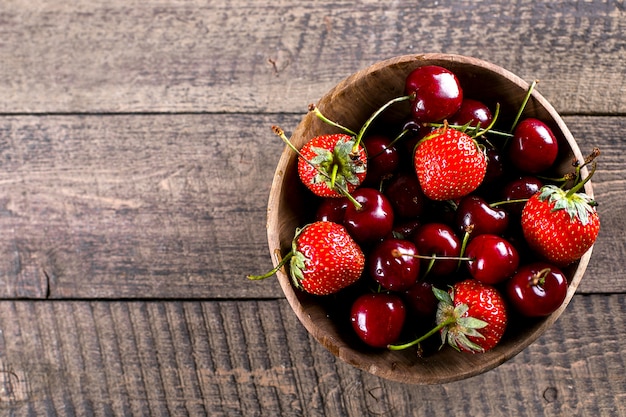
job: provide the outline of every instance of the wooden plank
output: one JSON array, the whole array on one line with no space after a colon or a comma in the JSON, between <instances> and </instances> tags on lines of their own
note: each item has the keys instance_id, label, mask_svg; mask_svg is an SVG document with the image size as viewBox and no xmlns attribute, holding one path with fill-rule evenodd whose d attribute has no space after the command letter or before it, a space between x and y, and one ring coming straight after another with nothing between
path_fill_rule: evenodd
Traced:
<instances>
[{"instance_id":1,"label":"wooden plank","mask_svg":"<svg viewBox=\"0 0 626 417\"><path fill-rule=\"evenodd\" d=\"M243 278L246 274L263 272L271 268L265 233L265 207L274 170L283 145L270 131L269 126L277 122L290 131L298 122L300 115L285 116L236 114L210 115L74 116L0 117L0 182L4 188L0 200L0 279L0 297L55 298L226 298L283 297L278 285L274 279L252 283ZM623 156L626 144L613 132L626 130L626 117L571 117L565 119L585 154L597 145L603 151L595 179L602 229L588 273L580 288L582 293L626 291L621 264L613 260L626 258L626 246L622 235L626 216L623 198L626 188Z\"/></svg>"},{"instance_id":2,"label":"wooden plank","mask_svg":"<svg viewBox=\"0 0 626 417\"><path fill-rule=\"evenodd\" d=\"M155 3L131 0L57 2L44 0L2 2L0 33L0 113L185 112L289 112L300 111L341 79L377 61L406 53L442 52L463 54L495 62L528 80L541 79L540 89L562 113L624 113L626 68L615 63L626 62L626 13L621 2L596 0L581 2L525 1L512 2L453 0L421 3L419 7L407 2L321 2L307 3L260 1L211 2L202 4L180 0Z\"/></svg>"},{"instance_id":3,"label":"wooden plank","mask_svg":"<svg viewBox=\"0 0 626 417\"><path fill-rule=\"evenodd\" d=\"M468 380L433 386L408 386L380 379L337 360L306 333L284 300L203 302L113 301L0 301L0 413L16 416L39 415L200 415L223 416L276 415L286 416L387 415L431 415L555 416L570 415L625 416L626 349L617 336L626 334L626 297L622 295L575 296L568 310L548 332L516 357L491 371Z\"/></svg>"}]
</instances>

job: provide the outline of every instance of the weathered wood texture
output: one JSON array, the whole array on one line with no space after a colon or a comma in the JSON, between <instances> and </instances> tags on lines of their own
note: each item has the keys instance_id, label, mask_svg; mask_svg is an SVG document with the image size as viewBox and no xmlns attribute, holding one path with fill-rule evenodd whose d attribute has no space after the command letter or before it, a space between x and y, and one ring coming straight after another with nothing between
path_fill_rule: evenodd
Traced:
<instances>
[{"instance_id":1,"label":"weathered wood texture","mask_svg":"<svg viewBox=\"0 0 626 417\"><path fill-rule=\"evenodd\" d=\"M568 1L560 2L525 0L514 2L451 0L409 2L354 1L301 3L288 1L212 2L117 0L60 2L43 0L11 1L0 4L0 113L93 112L157 112L204 111L297 112L345 76L387 57L409 53L434 52L459 53L492 61L528 80L540 78L542 92L553 100L556 109L566 113L623 113L626 107L624 85L626 73L626 23L623 1Z\"/></svg>"},{"instance_id":2,"label":"weathered wood texture","mask_svg":"<svg viewBox=\"0 0 626 417\"><path fill-rule=\"evenodd\" d=\"M300 116L258 115L199 115L48 116L0 117L0 179L3 189L0 199L0 228L6 232L0 235L0 293L1 297L64 298L226 298L281 297L280 289L274 279L252 283L243 278L250 273L261 273L271 268L265 228L266 204L275 167L283 145L271 132L269 126L277 122L287 129L298 124ZM622 233L625 228L626 209L623 199L626 189L624 156L626 143L613 132L626 130L626 117L592 117L573 116L565 118L585 154L597 145L603 149L599 169L594 177L602 224L602 231L580 292L626 292L622 264L613 260L626 258L626 248Z\"/></svg>"},{"instance_id":3,"label":"weathered wood texture","mask_svg":"<svg viewBox=\"0 0 626 417\"><path fill-rule=\"evenodd\" d=\"M540 416L607 416L626 415L626 347L613 335L626 333L626 298L622 295L575 296L567 312L545 335L515 358L496 369L468 380L438 386L409 386L383 380L339 362L308 335L292 314L286 301L158 302L0 301L0 414L18 416L42 415L95 416L101 415L320 416L428 416L439 415Z\"/></svg>"}]
</instances>

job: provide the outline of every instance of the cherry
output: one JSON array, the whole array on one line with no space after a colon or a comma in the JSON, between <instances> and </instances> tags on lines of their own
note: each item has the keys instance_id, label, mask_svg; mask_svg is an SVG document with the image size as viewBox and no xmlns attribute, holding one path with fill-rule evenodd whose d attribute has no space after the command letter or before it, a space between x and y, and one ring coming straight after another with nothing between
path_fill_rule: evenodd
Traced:
<instances>
[{"instance_id":1,"label":"cherry","mask_svg":"<svg viewBox=\"0 0 626 417\"><path fill-rule=\"evenodd\" d=\"M496 207L491 207L483 198L474 195L470 195L461 199L458 205L455 218L457 229L460 233L464 233L470 225L472 227L471 236L476 236L484 234L492 234L499 235L505 232L508 226L509 220L509 215L504 209Z\"/></svg>"},{"instance_id":2,"label":"cherry","mask_svg":"<svg viewBox=\"0 0 626 417\"><path fill-rule=\"evenodd\" d=\"M408 310L414 319L432 319L436 313L438 302L432 289L432 284L426 281L419 281L403 292L403 299Z\"/></svg>"},{"instance_id":3,"label":"cherry","mask_svg":"<svg viewBox=\"0 0 626 417\"><path fill-rule=\"evenodd\" d=\"M487 146L485 153L487 157L487 170L482 184L490 184L502 178L505 170L502 155L500 151L492 146Z\"/></svg>"},{"instance_id":4,"label":"cherry","mask_svg":"<svg viewBox=\"0 0 626 417\"><path fill-rule=\"evenodd\" d=\"M513 133L513 137L510 142L508 150L509 159L514 166L521 171L528 173L535 174L546 170L552 166L556 159L558 152L558 143L550 128L540 120L533 118L528 118L523 120L518 124Z\"/></svg>"},{"instance_id":5,"label":"cherry","mask_svg":"<svg viewBox=\"0 0 626 417\"><path fill-rule=\"evenodd\" d=\"M351 204L346 208L344 219L344 225L352 237L361 244L372 243L386 237L391 231L393 227L394 217L393 209L388 199L379 191L373 188L361 187L356 190L352 193L352 197L361 207Z\"/></svg>"},{"instance_id":6,"label":"cherry","mask_svg":"<svg viewBox=\"0 0 626 417\"><path fill-rule=\"evenodd\" d=\"M358 297L353 303L350 314L350 319L353 329L361 340L370 346L378 348L383 348L397 340L402 332L406 316L406 309L400 296L395 294L377 293L367 293Z\"/></svg>"},{"instance_id":7,"label":"cherry","mask_svg":"<svg viewBox=\"0 0 626 417\"><path fill-rule=\"evenodd\" d=\"M417 229L421 226L422 222L417 219L411 219L405 221L394 224L391 234L391 237L395 237L403 239L412 239Z\"/></svg>"},{"instance_id":8,"label":"cherry","mask_svg":"<svg viewBox=\"0 0 626 417\"><path fill-rule=\"evenodd\" d=\"M392 140L386 136L378 135L372 135L363 139L363 144L367 150L368 158L368 166L366 178L367 183L373 186L377 186L381 180L391 176L397 169L399 165L400 157L396 148L391 144Z\"/></svg>"},{"instance_id":9,"label":"cherry","mask_svg":"<svg viewBox=\"0 0 626 417\"><path fill-rule=\"evenodd\" d=\"M522 176L511 181L503 186L502 198L506 201L530 199L529 198L539 191L544 184L541 180L533 176ZM521 213L525 204L524 202L505 204L501 206L510 213L519 216Z\"/></svg>"},{"instance_id":10,"label":"cherry","mask_svg":"<svg viewBox=\"0 0 626 417\"><path fill-rule=\"evenodd\" d=\"M414 244L408 240L391 238L392 239L385 239L370 252L368 263L369 271L372 278L381 285L384 289L392 291L402 291L407 289L416 283L419 274L420 260L415 257L417 250Z\"/></svg>"},{"instance_id":11,"label":"cherry","mask_svg":"<svg viewBox=\"0 0 626 417\"><path fill-rule=\"evenodd\" d=\"M490 125L493 120L492 114L489 108L483 103L477 100L464 98L458 111L448 119L448 122L453 125L465 125L469 123L469 126L475 127L480 123L480 128L485 128Z\"/></svg>"},{"instance_id":12,"label":"cherry","mask_svg":"<svg viewBox=\"0 0 626 417\"><path fill-rule=\"evenodd\" d=\"M482 283L494 285L503 281L514 273L519 264L519 256L517 251L513 245L503 238L496 235L488 234L485 234L474 237L469 243L466 249L465 256L471 259L466 263L471 276Z\"/></svg>"},{"instance_id":13,"label":"cherry","mask_svg":"<svg viewBox=\"0 0 626 417\"><path fill-rule=\"evenodd\" d=\"M439 66L429 65L420 67L414 70L407 76L405 84L405 91L407 95L411 95L411 109L414 120L418 122L437 122L449 117L456 113L460 108L463 98L463 91L457 78L451 71Z\"/></svg>"},{"instance_id":14,"label":"cherry","mask_svg":"<svg viewBox=\"0 0 626 417\"><path fill-rule=\"evenodd\" d=\"M423 193L416 175L412 173L400 173L391 180L384 191L384 193L391 203L394 210L394 214L403 218L412 218L420 216L425 211L426 198Z\"/></svg>"},{"instance_id":15,"label":"cherry","mask_svg":"<svg viewBox=\"0 0 626 417\"><path fill-rule=\"evenodd\" d=\"M343 223L346 209L350 205L350 201L345 197L338 198L323 198L316 212L315 217L315 221L329 221L341 224Z\"/></svg>"},{"instance_id":16,"label":"cherry","mask_svg":"<svg viewBox=\"0 0 626 417\"><path fill-rule=\"evenodd\" d=\"M461 250L461 243L451 227L445 224L433 222L421 225L415 233L414 240L418 253L423 256L432 256L459 257ZM437 260L422 259L423 266L428 271L436 275L446 275L456 271L458 260L441 259Z\"/></svg>"},{"instance_id":17,"label":"cherry","mask_svg":"<svg viewBox=\"0 0 626 417\"><path fill-rule=\"evenodd\" d=\"M529 317L537 317L546 316L554 312L561 306L565 299L567 294L568 285L566 277L560 269L544 262L536 262L521 267L517 273L507 282L506 289L506 293L511 304L523 315Z\"/></svg>"}]
</instances>

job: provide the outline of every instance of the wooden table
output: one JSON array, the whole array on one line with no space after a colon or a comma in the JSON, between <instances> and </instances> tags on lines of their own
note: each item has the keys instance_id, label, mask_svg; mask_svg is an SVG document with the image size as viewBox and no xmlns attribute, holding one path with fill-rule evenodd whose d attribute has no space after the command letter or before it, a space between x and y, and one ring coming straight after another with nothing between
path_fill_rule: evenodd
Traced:
<instances>
[{"instance_id":1,"label":"wooden table","mask_svg":"<svg viewBox=\"0 0 626 417\"><path fill-rule=\"evenodd\" d=\"M120 0L63 2L42 0L6 1L0 5L0 362L0 415L25 416L195 415L234 416L498 415L603 416L626 415L626 313L625 246L626 16L624 1L528 1L511 2L456 0L409 2L365 1L358 2L232 1L212 2ZM375 62L398 54L444 51L478 57L503 66L527 80L540 79L538 89L562 115L585 154L596 146L603 151L594 181L603 226L588 271L571 305L552 329L514 359L479 377L438 386L408 386L383 380L338 361L307 334L285 300L275 279L251 284L244 276L271 268L266 241L265 208L273 172L284 145L269 130L273 123L292 131L310 104L344 77Z\"/></svg>"}]
</instances>

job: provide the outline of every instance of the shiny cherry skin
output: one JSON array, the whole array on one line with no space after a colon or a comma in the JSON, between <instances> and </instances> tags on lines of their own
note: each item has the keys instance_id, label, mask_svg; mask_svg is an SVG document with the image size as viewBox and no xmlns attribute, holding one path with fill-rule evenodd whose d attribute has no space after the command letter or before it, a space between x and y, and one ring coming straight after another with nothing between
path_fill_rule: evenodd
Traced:
<instances>
[{"instance_id":1,"label":"shiny cherry skin","mask_svg":"<svg viewBox=\"0 0 626 417\"><path fill-rule=\"evenodd\" d=\"M477 100L466 98L464 98L458 111L448 119L448 122L453 125L459 125L463 126L469 123L469 126L476 127L479 123L481 128L485 128L491 124L493 120L492 114L489 108L483 103Z\"/></svg>"},{"instance_id":2,"label":"shiny cherry skin","mask_svg":"<svg viewBox=\"0 0 626 417\"><path fill-rule=\"evenodd\" d=\"M418 217L424 213L426 206L426 198L423 193L416 175L413 173L405 172L400 173L390 180L385 188L384 193L392 205L395 215L400 218L413 218Z\"/></svg>"},{"instance_id":3,"label":"shiny cherry skin","mask_svg":"<svg viewBox=\"0 0 626 417\"><path fill-rule=\"evenodd\" d=\"M390 291L403 291L409 288L415 284L419 276L420 260L415 256L418 255L415 244L408 240L391 238L384 240L375 247L370 253L368 259L368 265L370 276L383 288Z\"/></svg>"},{"instance_id":4,"label":"shiny cherry skin","mask_svg":"<svg viewBox=\"0 0 626 417\"><path fill-rule=\"evenodd\" d=\"M383 348L397 341L402 331L406 317L406 310L403 300L399 295L383 293L366 293L358 297L352 305L350 313L350 321L355 332L360 339L369 346L377 348Z\"/></svg>"},{"instance_id":5,"label":"shiny cherry skin","mask_svg":"<svg viewBox=\"0 0 626 417\"><path fill-rule=\"evenodd\" d=\"M418 219L410 219L405 221L401 221L394 224L390 237L395 237L403 239L408 239L412 241L412 239L416 231L423 223Z\"/></svg>"},{"instance_id":6,"label":"shiny cherry skin","mask_svg":"<svg viewBox=\"0 0 626 417\"><path fill-rule=\"evenodd\" d=\"M536 174L544 171L551 167L554 163L558 154L558 143L552 131L546 124L539 120L534 118L528 118L521 121L514 130L513 135L508 148L508 155L511 162L517 169L525 173Z\"/></svg>"},{"instance_id":7,"label":"shiny cherry skin","mask_svg":"<svg viewBox=\"0 0 626 417\"><path fill-rule=\"evenodd\" d=\"M354 204L350 204L346 209L344 217L344 225L354 240L361 244L368 244L373 243L387 236L392 230L394 222L394 214L392 206L388 199L379 191L375 189L366 187L360 187L352 193L352 197L362 206L358 209Z\"/></svg>"},{"instance_id":8,"label":"shiny cherry skin","mask_svg":"<svg viewBox=\"0 0 626 417\"><path fill-rule=\"evenodd\" d=\"M403 292L402 295L409 314L413 319L422 320L428 320L434 318L438 305L438 301L436 298L432 289L432 283L425 281L419 281Z\"/></svg>"},{"instance_id":9,"label":"shiny cherry skin","mask_svg":"<svg viewBox=\"0 0 626 417\"><path fill-rule=\"evenodd\" d=\"M350 203L350 201L345 197L338 198L323 198L315 214L315 221L329 221L340 224L343 224L346 210Z\"/></svg>"},{"instance_id":10,"label":"shiny cherry skin","mask_svg":"<svg viewBox=\"0 0 626 417\"><path fill-rule=\"evenodd\" d=\"M539 191L544 184L540 179L534 176L523 176L510 181L504 185L502 192L502 197L504 201L519 200L529 199L532 196ZM501 207L510 213L516 216L520 216L526 202L522 202L518 203L503 204Z\"/></svg>"},{"instance_id":11,"label":"shiny cherry skin","mask_svg":"<svg viewBox=\"0 0 626 417\"><path fill-rule=\"evenodd\" d=\"M459 257L461 249L461 242L451 227L443 223L431 222L423 225L419 227L414 236L414 240L418 253L423 256L436 256ZM449 274L455 271L458 264L458 260L438 260L436 259L429 273L440 276ZM426 271L431 260L427 259L422 259L421 269Z\"/></svg>"},{"instance_id":12,"label":"shiny cherry skin","mask_svg":"<svg viewBox=\"0 0 626 417\"><path fill-rule=\"evenodd\" d=\"M471 226L472 228L470 237L486 234L502 235L507 229L509 221L509 215L504 209L496 207L492 207L481 197L474 195L469 195L461 199L457 207L455 220L458 232L462 234Z\"/></svg>"},{"instance_id":13,"label":"shiny cherry skin","mask_svg":"<svg viewBox=\"0 0 626 417\"><path fill-rule=\"evenodd\" d=\"M493 285L498 284L514 274L519 264L519 255L515 247L509 242L500 236L489 234L484 234L475 237L469 242L466 248L465 256L472 259L467 262L467 267L471 276L475 279L483 283Z\"/></svg>"},{"instance_id":14,"label":"shiny cherry skin","mask_svg":"<svg viewBox=\"0 0 626 417\"><path fill-rule=\"evenodd\" d=\"M563 303L567 294L568 285L566 277L559 268L544 262L536 262L522 266L516 274L507 282L506 289L507 298L512 306L523 315L529 317L541 317L549 315L558 309Z\"/></svg>"},{"instance_id":15,"label":"shiny cherry skin","mask_svg":"<svg viewBox=\"0 0 626 417\"><path fill-rule=\"evenodd\" d=\"M365 180L367 184L377 187L382 180L390 176L398 169L400 158L398 151L395 146L391 145L392 140L386 136L378 135L372 135L363 139L363 144L366 149L368 156L367 175Z\"/></svg>"},{"instance_id":16,"label":"shiny cherry skin","mask_svg":"<svg viewBox=\"0 0 626 417\"><path fill-rule=\"evenodd\" d=\"M405 93L408 95L414 95L414 100L411 101L411 109L413 119L418 122L439 122L455 114L459 109L463 100L463 91L457 78L451 71L439 66L430 65L420 67L414 70L407 76L405 84Z\"/></svg>"}]
</instances>

